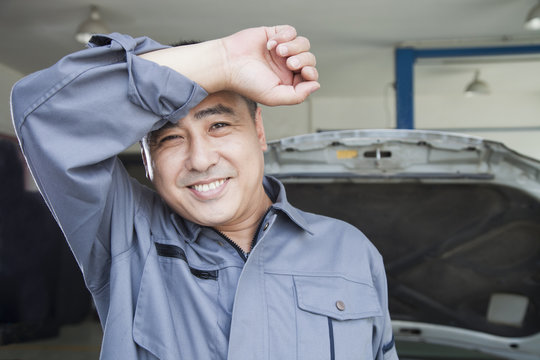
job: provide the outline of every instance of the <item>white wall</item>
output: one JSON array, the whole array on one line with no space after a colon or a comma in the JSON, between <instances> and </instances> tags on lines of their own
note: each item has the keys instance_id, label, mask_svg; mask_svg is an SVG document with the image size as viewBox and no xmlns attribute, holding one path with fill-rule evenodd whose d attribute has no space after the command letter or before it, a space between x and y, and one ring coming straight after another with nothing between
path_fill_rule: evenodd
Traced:
<instances>
[{"instance_id":1,"label":"white wall","mask_svg":"<svg viewBox=\"0 0 540 360\"><path fill-rule=\"evenodd\" d=\"M493 94L488 96L469 98L462 96L418 96L415 101L416 127L426 129L438 129L442 128L454 131L461 132L493 140L502 142L509 147L523 154L540 159L540 96L533 94L507 94L499 95Z\"/></svg>"},{"instance_id":2,"label":"white wall","mask_svg":"<svg viewBox=\"0 0 540 360\"><path fill-rule=\"evenodd\" d=\"M288 106L272 107L262 106L262 115L267 141L306 133L313 132L313 129L310 123L311 121L310 111L312 99L298 105Z\"/></svg>"},{"instance_id":3,"label":"white wall","mask_svg":"<svg viewBox=\"0 0 540 360\"><path fill-rule=\"evenodd\" d=\"M263 116L267 138L272 140L284 137L314 132L321 130L335 130L365 128L395 128L395 122L394 97L388 98L370 96L363 97L312 97L304 104L286 107L279 107L275 108L263 107Z\"/></svg>"},{"instance_id":4,"label":"white wall","mask_svg":"<svg viewBox=\"0 0 540 360\"><path fill-rule=\"evenodd\" d=\"M448 129L502 142L512 149L540 160L540 96L536 74L540 71L540 59L527 56L516 56L506 58L497 57L473 59L443 59L439 61L431 60L417 63L415 67L415 127L426 129ZM481 70L480 77L490 87L490 94L468 98L464 96L464 88L471 81L476 70Z\"/></svg>"},{"instance_id":5,"label":"white wall","mask_svg":"<svg viewBox=\"0 0 540 360\"><path fill-rule=\"evenodd\" d=\"M415 102L415 127L421 129L440 129L468 134L502 142L516 151L540 160L540 99L533 95L522 95L513 96L476 98L467 99L462 96L418 96ZM263 116L268 140L322 130L364 128L395 128L395 105L393 97L389 99L373 97L343 98L314 98L308 103L291 107L263 108Z\"/></svg>"},{"instance_id":6,"label":"white wall","mask_svg":"<svg viewBox=\"0 0 540 360\"><path fill-rule=\"evenodd\" d=\"M503 69L501 64L491 65L484 73L485 80L492 86L492 94L482 97L466 98L463 93L465 86L471 79L475 66L450 67L446 65L449 69L439 78L433 76L434 71L433 67L416 66L415 89L415 129L441 129L474 135L501 142L520 153L540 159L540 94L531 90L530 81L537 81L534 76L529 79L511 79L518 65L513 63L504 65L510 70ZM393 61L382 59L376 75L374 69L366 69L370 76L363 76L361 64L357 64L358 70L353 72L348 65L344 71L350 73L354 81L370 81L374 89L373 94L363 94L358 96L336 97L315 93L307 103L297 106L278 108L262 108L268 140L321 130L361 128L395 128L395 93L387 79L393 79ZM392 55L387 53L380 55L387 57ZM336 83L329 86L336 89ZM323 87L327 84L321 81ZM532 75L538 71L531 71ZM438 69L437 74L442 72Z\"/></svg>"},{"instance_id":7,"label":"white wall","mask_svg":"<svg viewBox=\"0 0 540 360\"><path fill-rule=\"evenodd\" d=\"M14 83L22 77L22 74L7 67L0 63L0 133L5 134L13 135L14 133L11 120L10 101L10 95L11 89Z\"/></svg>"}]
</instances>

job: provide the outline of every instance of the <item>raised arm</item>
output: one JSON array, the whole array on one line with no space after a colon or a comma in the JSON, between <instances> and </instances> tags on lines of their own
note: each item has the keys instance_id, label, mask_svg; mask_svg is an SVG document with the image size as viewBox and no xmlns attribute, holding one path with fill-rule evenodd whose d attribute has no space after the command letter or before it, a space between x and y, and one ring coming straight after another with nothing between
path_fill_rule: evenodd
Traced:
<instances>
[{"instance_id":1,"label":"raised arm","mask_svg":"<svg viewBox=\"0 0 540 360\"><path fill-rule=\"evenodd\" d=\"M90 48L67 56L51 67L28 76L17 83L12 90L12 111L15 129L28 164L42 194L66 236L84 272L90 290L100 289L108 280L106 273L112 257L125 251L132 246L129 227L133 225L133 217L141 203L141 187L131 181L116 156L143 137L148 131L165 123L182 117L208 95L195 83L170 69L139 58L138 54L160 49L165 47L147 38L132 38L118 33L94 38Z\"/></svg>"},{"instance_id":2,"label":"raised arm","mask_svg":"<svg viewBox=\"0 0 540 360\"><path fill-rule=\"evenodd\" d=\"M295 29L290 26L285 25L273 27L263 27L244 30L224 38L193 45L165 49L141 55L141 57L169 67L195 81L210 93L222 90L232 90L265 105L285 105L299 103L305 100L307 96L319 88L315 56L309 52L310 44L307 38L298 36Z\"/></svg>"}]
</instances>

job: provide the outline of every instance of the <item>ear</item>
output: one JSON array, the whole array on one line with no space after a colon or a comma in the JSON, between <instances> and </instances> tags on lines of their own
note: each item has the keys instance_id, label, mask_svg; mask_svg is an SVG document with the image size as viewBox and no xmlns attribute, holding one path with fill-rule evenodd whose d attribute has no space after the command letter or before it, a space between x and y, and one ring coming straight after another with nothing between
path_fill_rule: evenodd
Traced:
<instances>
[{"instance_id":1,"label":"ear","mask_svg":"<svg viewBox=\"0 0 540 360\"><path fill-rule=\"evenodd\" d=\"M151 166L152 162L150 152L146 138L142 140L141 140L140 144L141 150L141 155L143 163L144 164L146 177L151 181L153 181L153 170Z\"/></svg>"},{"instance_id":2,"label":"ear","mask_svg":"<svg viewBox=\"0 0 540 360\"><path fill-rule=\"evenodd\" d=\"M267 146L265 132L262 117L262 111L260 107L257 107L255 119L255 126L258 138L262 151L266 151L267 150Z\"/></svg>"}]
</instances>

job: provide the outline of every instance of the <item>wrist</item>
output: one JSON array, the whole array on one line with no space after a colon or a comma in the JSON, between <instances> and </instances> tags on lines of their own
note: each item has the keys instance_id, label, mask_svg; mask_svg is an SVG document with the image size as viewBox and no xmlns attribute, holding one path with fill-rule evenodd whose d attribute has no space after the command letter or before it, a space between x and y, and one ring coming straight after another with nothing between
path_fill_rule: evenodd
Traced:
<instances>
[{"instance_id":1,"label":"wrist","mask_svg":"<svg viewBox=\"0 0 540 360\"><path fill-rule=\"evenodd\" d=\"M227 68L225 50L221 40L212 40L197 44L181 46L163 49L139 55L142 58L170 68L197 83L209 93L217 92L226 88L229 81L229 77L227 73Z\"/></svg>"}]
</instances>

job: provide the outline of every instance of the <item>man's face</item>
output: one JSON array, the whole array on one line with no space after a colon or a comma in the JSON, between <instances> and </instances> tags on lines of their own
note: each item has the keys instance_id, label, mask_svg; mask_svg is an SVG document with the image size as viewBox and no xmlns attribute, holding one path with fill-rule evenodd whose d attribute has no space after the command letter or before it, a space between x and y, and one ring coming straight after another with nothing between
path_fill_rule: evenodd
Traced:
<instances>
[{"instance_id":1,"label":"man's face","mask_svg":"<svg viewBox=\"0 0 540 360\"><path fill-rule=\"evenodd\" d=\"M219 92L209 96L174 126L168 126L153 134L149 146L151 156L146 158L147 167L157 191L175 212L193 222L206 226L219 227L239 224L252 214L259 212L259 207L265 194L262 184L264 167L263 152L266 148L266 141L259 108L255 120L251 117L245 99L231 92Z\"/></svg>"}]
</instances>

